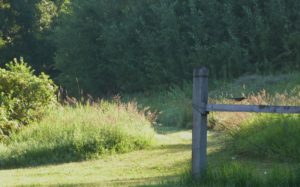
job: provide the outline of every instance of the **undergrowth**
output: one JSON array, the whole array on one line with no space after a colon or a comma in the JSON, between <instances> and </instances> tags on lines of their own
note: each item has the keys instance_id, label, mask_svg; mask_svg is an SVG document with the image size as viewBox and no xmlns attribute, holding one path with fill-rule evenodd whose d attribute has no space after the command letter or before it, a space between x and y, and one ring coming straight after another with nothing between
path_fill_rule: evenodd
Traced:
<instances>
[{"instance_id":1,"label":"undergrowth","mask_svg":"<svg viewBox=\"0 0 300 187\"><path fill-rule=\"evenodd\" d=\"M112 103L103 101L92 106L83 106L79 105L75 107L66 106L64 107L59 107L51 112L51 114L45 118L38 124L34 124L13 135L0 144L0 168L7 168L25 166L32 166L44 164L67 162L94 158L105 154L122 153L145 148L154 143L154 132L150 122L143 113L138 111L135 103L122 104L118 103Z\"/></svg>"}]
</instances>

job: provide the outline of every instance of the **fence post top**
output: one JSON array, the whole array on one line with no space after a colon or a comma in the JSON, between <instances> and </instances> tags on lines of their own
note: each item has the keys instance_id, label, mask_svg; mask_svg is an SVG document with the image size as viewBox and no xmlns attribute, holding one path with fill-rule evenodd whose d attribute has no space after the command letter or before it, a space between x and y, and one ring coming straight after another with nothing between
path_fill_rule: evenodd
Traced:
<instances>
[{"instance_id":1,"label":"fence post top","mask_svg":"<svg viewBox=\"0 0 300 187\"><path fill-rule=\"evenodd\" d=\"M196 67L198 68L194 68L194 72L193 76L196 77L208 77L209 73L209 70L205 67Z\"/></svg>"}]
</instances>

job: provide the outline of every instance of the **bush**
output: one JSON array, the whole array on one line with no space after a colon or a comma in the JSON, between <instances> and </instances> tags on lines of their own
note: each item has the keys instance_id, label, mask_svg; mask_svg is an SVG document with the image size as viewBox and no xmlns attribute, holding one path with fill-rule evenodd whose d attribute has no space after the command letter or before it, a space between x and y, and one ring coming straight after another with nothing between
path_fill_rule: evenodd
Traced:
<instances>
[{"instance_id":1,"label":"bush","mask_svg":"<svg viewBox=\"0 0 300 187\"><path fill-rule=\"evenodd\" d=\"M34 121L41 119L44 115L49 106L54 103L55 99L55 94L56 88L52 81L50 80L48 76L42 73L41 75L37 76L33 74L33 71L22 59L19 61L15 59L6 65L6 69L0 69L0 136L7 136L13 131L17 129Z\"/></svg>"},{"instance_id":2,"label":"bush","mask_svg":"<svg viewBox=\"0 0 300 187\"><path fill-rule=\"evenodd\" d=\"M75 107L71 107L67 106L54 109L51 113L40 122L25 129L19 133L12 135L4 144L0 145L0 167L5 168L10 167L31 166L43 164L68 162L89 159L108 154L123 153L148 147L154 142L154 131L146 117L143 113L138 111L135 103L121 104L102 101L101 103L90 106L83 106L79 105Z\"/></svg>"}]
</instances>

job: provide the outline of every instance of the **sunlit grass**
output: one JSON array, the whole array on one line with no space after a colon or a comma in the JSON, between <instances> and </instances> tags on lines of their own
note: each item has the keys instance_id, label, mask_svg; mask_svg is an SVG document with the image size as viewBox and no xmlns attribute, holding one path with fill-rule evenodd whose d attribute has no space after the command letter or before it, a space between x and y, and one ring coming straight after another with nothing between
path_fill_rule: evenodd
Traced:
<instances>
[{"instance_id":1,"label":"sunlit grass","mask_svg":"<svg viewBox=\"0 0 300 187\"><path fill-rule=\"evenodd\" d=\"M150 122L143 113L138 111L135 103L121 104L102 101L91 106L85 106L79 105L75 107L68 106L55 108L49 115L38 124L34 124L13 135L8 139L0 144L0 167L5 168L9 167L32 166L53 163L61 163L96 158L99 156L116 153L123 153L148 147L154 143L154 131Z\"/></svg>"},{"instance_id":2,"label":"sunlit grass","mask_svg":"<svg viewBox=\"0 0 300 187\"><path fill-rule=\"evenodd\" d=\"M43 185L64 186L135 186L145 184L156 184L168 178L175 178L189 167L191 155L191 131L170 132L167 128L163 130L165 134L156 134L155 139L157 143L150 148L123 154L116 154L109 156L105 156L100 158L87 161L76 162L54 165L41 166L28 168L24 168L4 170L0 170L0 180L2 185L7 186L16 186L20 185L29 186L34 185L39 186Z\"/></svg>"}]
</instances>

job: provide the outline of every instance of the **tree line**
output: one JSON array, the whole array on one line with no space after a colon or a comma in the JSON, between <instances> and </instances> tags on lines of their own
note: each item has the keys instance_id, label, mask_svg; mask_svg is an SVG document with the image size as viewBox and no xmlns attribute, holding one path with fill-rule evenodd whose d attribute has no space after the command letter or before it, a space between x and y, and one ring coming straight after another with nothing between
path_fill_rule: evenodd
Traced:
<instances>
[{"instance_id":1,"label":"tree line","mask_svg":"<svg viewBox=\"0 0 300 187\"><path fill-rule=\"evenodd\" d=\"M207 66L211 71L211 76L218 79L234 78L247 73L260 73L285 72L300 70L300 1L294 0L229 0L225 1L217 0L142 0L32 0L28 1L10 0L0 0L0 63L3 64L13 57L22 56L38 71L45 71L73 94L77 94L80 88L86 93L98 96L102 94L122 92L134 92L165 87L175 84L179 84L191 79L192 69L196 66Z\"/></svg>"}]
</instances>

